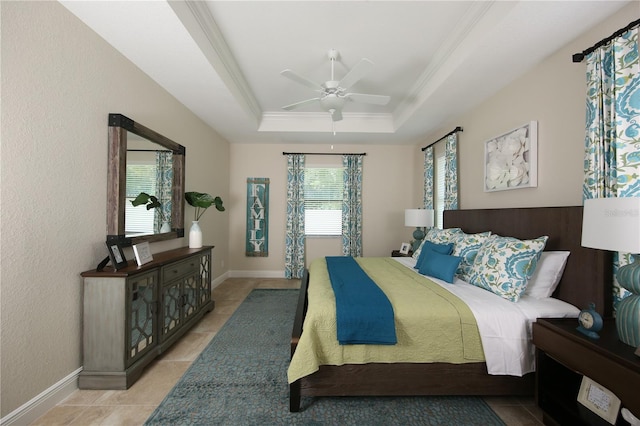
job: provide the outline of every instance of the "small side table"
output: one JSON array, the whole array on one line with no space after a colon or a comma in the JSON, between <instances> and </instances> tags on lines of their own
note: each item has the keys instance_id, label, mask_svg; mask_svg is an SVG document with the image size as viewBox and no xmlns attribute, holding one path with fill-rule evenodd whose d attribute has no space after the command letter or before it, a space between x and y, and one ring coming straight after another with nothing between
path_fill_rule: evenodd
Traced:
<instances>
[{"instance_id":1,"label":"small side table","mask_svg":"<svg viewBox=\"0 0 640 426\"><path fill-rule=\"evenodd\" d=\"M576 330L577 319L539 319L533 325L533 342L536 347L536 400L543 413L544 425L592 425L609 424L576 400L583 376L586 376L612 392L621 400L621 405L631 411L635 416L640 417L640 357L634 355L635 349L618 340L614 319L605 319L599 339L591 339ZM617 424L627 424L619 415Z\"/></svg>"},{"instance_id":2,"label":"small side table","mask_svg":"<svg viewBox=\"0 0 640 426\"><path fill-rule=\"evenodd\" d=\"M412 251L408 251L410 252L407 254L403 254L398 250L393 250L391 253L391 257L411 257L413 253Z\"/></svg>"}]
</instances>

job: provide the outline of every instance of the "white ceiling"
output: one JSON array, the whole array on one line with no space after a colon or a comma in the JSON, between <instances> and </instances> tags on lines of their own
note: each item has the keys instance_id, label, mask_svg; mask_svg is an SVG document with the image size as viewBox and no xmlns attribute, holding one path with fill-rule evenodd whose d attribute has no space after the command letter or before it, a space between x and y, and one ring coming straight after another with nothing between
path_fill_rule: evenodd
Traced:
<instances>
[{"instance_id":1,"label":"white ceiling","mask_svg":"<svg viewBox=\"0 0 640 426\"><path fill-rule=\"evenodd\" d=\"M630 1L207 1L92 1L60 0L62 4L219 133L232 143L346 143L413 144L480 102L566 44L625 5ZM343 120L332 125L329 114L313 103L290 113L282 110L282 106L318 96L314 91L280 75L281 70L290 69L318 83L330 80L331 64L327 54L330 48L341 52L335 71L337 81L363 57L374 62L373 70L352 87L353 92L392 96L386 107L348 102L343 109Z\"/></svg>"}]
</instances>

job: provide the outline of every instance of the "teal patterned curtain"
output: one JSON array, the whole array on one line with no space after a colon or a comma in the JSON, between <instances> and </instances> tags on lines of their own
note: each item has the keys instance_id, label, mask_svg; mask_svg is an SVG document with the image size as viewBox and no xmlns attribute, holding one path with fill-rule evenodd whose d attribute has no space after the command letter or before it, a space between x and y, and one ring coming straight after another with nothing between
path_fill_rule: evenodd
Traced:
<instances>
[{"instance_id":1,"label":"teal patterned curtain","mask_svg":"<svg viewBox=\"0 0 640 426\"><path fill-rule=\"evenodd\" d=\"M287 219L285 239L285 278L302 278L305 268L305 230L304 223L305 219L304 204L304 180L305 156L300 154L287 154Z\"/></svg>"},{"instance_id":2,"label":"teal patterned curtain","mask_svg":"<svg viewBox=\"0 0 640 426\"><path fill-rule=\"evenodd\" d=\"M433 194L434 184L434 163L433 146L430 146L425 149L424 154L424 180L423 203L423 207L426 209L434 209L434 198Z\"/></svg>"},{"instance_id":3,"label":"teal patterned curtain","mask_svg":"<svg viewBox=\"0 0 640 426\"><path fill-rule=\"evenodd\" d=\"M362 155L343 155L343 179L344 187L342 211L342 252L343 256L362 257L362 251Z\"/></svg>"},{"instance_id":4,"label":"teal patterned curtain","mask_svg":"<svg viewBox=\"0 0 640 426\"><path fill-rule=\"evenodd\" d=\"M628 197L640 197L640 177L638 170L640 163L640 66L638 54L638 35L640 27L636 26L586 56L586 74L587 86L585 148L583 198ZM630 293L616 282L614 277L614 306ZM614 271L621 265L630 263L630 254L617 253L615 257Z\"/></svg>"},{"instance_id":5,"label":"teal patterned curtain","mask_svg":"<svg viewBox=\"0 0 640 426\"><path fill-rule=\"evenodd\" d=\"M457 137L457 133L453 133L447 137L445 148L445 191L444 210L458 210L458 170Z\"/></svg>"},{"instance_id":6,"label":"teal patterned curtain","mask_svg":"<svg viewBox=\"0 0 640 426\"><path fill-rule=\"evenodd\" d=\"M164 151L156 151L156 194L154 194L162 205L162 209L155 209L154 222L154 228L155 232L159 232L163 222L167 221L171 224L172 194L172 186L173 176L172 159L173 153Z\"/></svg>"}]
</instances>

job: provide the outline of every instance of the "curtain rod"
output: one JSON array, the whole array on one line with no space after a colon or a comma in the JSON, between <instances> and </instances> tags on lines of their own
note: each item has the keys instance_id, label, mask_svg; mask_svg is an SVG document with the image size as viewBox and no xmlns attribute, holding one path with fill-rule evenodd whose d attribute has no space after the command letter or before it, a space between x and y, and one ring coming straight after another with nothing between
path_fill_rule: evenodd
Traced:
<instances>
[{"instance_id":1,"label":"curtain rod","mask_svg":"<svg viewBox=\"0 0 640 426\"><path fill-rule=\"evenodd\" d=\"M458 126L453 130L448 133L442 137L424 147L420 150L424 151L430 146L440 141L457 132L461 132L463 131L462 127Z\"/></svg>"},{"instance_id":2,"label":"curtain rod","mask_svg":"<svg viewBox=\"0 0 640 426\"><path fill-rule=\"evenodd\" d=\"M365 156L368 154L364 153L314 153L294 152L283 152L283 155L354 155Z\"/></svg>"},{"instance_id":3,"label":"curtain rod","mask_svg":"<svg viewBox=\"0 0 640 426\"><path fill-rule=\"evenodd\" d=\"M627 31L640 24L640 19L632 22L625 27L617 31L609 37L603 39L595 44L591 47L581 52L572 55L572 63L578 63L582 62L585 56L591 53L608 42L617 37L621 35Z\"/></svg>"}]
</instances>

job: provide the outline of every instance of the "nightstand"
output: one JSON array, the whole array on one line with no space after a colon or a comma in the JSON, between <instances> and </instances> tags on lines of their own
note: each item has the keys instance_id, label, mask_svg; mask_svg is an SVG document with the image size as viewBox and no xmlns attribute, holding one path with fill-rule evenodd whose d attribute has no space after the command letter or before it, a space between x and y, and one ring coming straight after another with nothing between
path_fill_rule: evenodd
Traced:
<instances>
[{"instance_id":1,"label":"nightstand","mask_svg":"<svg viewBox=\"0 0 640 426\"><path fill-rule=\"evenodd\" d=\"M411 257L413 253L412 251L408 251L410 252L407 254L403 254L398 251L400 250L393 250L391 254L391 257Z\"/></svg>"},{"instance_id":2,"label":"nightstand","mask_svg":"<svg viewBox=\"0 0 640 426\"><path fill-rule=\"evenodd\" d=\"M612 392L621 400L621 406L631 411L636 417L640 417L640 357L634 355L635 349L619 341L613 319L605 319L599 339L591 339L576 330L577 319L538 319L533 325L533 342L536 347L536 400L543 412L543 422L548 425L608 425L608 423L577 401L577 396L583 376L586 376ZM617 424L629 424L619 415Z\"/></svg>"}]
</instances>

